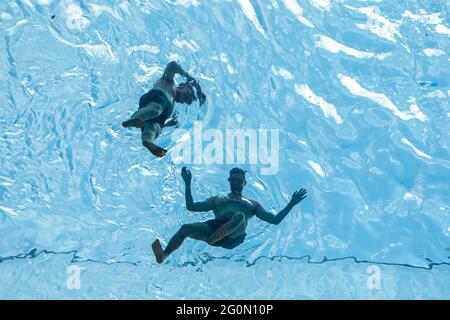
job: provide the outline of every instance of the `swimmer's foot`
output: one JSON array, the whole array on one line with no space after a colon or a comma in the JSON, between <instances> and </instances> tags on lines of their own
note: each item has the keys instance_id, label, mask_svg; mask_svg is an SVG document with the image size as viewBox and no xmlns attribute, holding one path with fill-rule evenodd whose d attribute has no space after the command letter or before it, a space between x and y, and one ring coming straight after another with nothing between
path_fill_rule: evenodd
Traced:
<instances>
[{"instance_id":1,"label":"swimmer's foot","mask_svg":"<svg viewBox=\"0 0 450 320\"><path fill-rule=\"evenodd\" d=\"M227 230L226 225L223 225L211 234L207 241L207 243L211 245L221 240L227 236L228 234Z\"/></svg>"},{"instance_id":2,"label":"swimmer's foot","mask_svg":"<svg viewBox=\"0 0 450 320\"><path fill-rule=\"evenodd\" d=\"M142 128L144 125L144 121L140 119L130 119L128 120L123 122L122 125L122 126L126 128L131 127Z\"/></svg>"},{"instance_id":3,"label":"swimmer's foot","mask_svg":"<svg viewBox=\"0 0 450 320\"><path fill-rule=\"evenodd\" d=\"M165 257L164 251L159 240L159 238L152 243L152 249L156 258L157 263L160 264L164 261Z\"/></svg>"},{"instance_id":4,"label":"swimmer's foot","mask_svg":"<svg viewBox=\"0 0 450 320\"><path fill-rule=\"evenodd\" d=\"M167 151L167 150L152 143L147 141L144 141L143 144L152 154L158 157L162 157L166 155Z\"/></svg>"}]
</instances>

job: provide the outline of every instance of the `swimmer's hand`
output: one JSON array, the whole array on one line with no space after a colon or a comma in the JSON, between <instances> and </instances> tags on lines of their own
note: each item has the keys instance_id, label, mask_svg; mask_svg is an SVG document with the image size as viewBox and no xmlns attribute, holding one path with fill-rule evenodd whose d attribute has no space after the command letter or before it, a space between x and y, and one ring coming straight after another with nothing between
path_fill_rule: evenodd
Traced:
<instances>
[{"instance_id":1,"label":"swimmer's hand","mask_svg":"<svg viewBox=\"0 0 450 320\"><path fill-rule=\"evenodd\" d=\"M185 167L183 167L181 173L183 179L186 185L190 185L191 183L192 175L190 171Z\"/></svg>"},{"instance_id":2,"label":"swimmer's hand","mask_svg":"<svg viewBox=\"0 0 450 320\"><path fill-rule=\"evenodd\" d=\"M298 204L304 199L306 198L306 189L301 189L298 191L294 192L294 193L291 199L289 204L293 207L294 206Z\"/></svg>"},{"instance_id":3,"label":"swimmer's hand","mask_svg":"<svg viewBox=\"0 0 450 320\"><path fill-rule=\"evenodd\" d=\"M182 75L186 78L186 82L195 82L195 79L186 72L186 73Z\"/></svg>"},{"instance_id":4,"label":"swimmer's hand","mask_svg":"<svg viewBox=\"0 0 450 320\"><path fill-rule=\"evenodd\" d=\"M172 118L164 124L164 127L178 127L179 125L179 123L177 119L176 118Z\"/></svg>"}]
</instances>

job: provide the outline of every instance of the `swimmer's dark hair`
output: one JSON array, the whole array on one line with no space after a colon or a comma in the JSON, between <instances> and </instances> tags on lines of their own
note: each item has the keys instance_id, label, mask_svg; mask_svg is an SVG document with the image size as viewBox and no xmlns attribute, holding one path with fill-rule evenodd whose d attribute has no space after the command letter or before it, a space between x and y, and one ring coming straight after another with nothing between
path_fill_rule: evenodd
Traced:
<instances>
[{"instance_id":1,"label":"swimmer's dark hair","mask_svg":"<svg viewBox=\"0 0 450 320\"><path fill-rule=\"evenodd\" d=\"M188 88L190 92L190 101L185 104L189 104L188 105L192 104L192 102L196 100L196 96L192 84L188 82L183 82L185 83L180 83L178 86L178 88L182 89L184 88Z\"/></svg>"},{"instance_id":2,"label":"swimmer's dark hair","mask_svg":"<svg viewBox=\"0 0 450 320\"><path fill-rule=\"evenodd\" d=\"M243 176L245 181L245 174L247 171L240 168L235 167L230 170L230 177L233 174L239 174Z\"/></svg>"},{"instance_id":3,"label":"swimmer's dark hair","mask_svg":"<svg viewBox=\"0 0 450 320\"><path fill-rule=\"evenodd\" d=\"M191 102L187 104L191 104L193 100L194 101L199 100L200 106L204 103L206 99L206 95L203 93L200 85L197 80L192 77L188 76L185 83L182 83L178 86L184 86L189 88L192 93L191 98ZM195 87L195 92L194 90Z\"/></svg>"}]
</instances>

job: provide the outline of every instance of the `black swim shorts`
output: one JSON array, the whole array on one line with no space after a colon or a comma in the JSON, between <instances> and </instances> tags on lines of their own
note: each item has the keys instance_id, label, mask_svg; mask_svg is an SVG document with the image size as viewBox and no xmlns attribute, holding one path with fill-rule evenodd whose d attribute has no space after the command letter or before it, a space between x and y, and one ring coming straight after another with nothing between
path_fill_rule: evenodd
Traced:
<instances>
[{"instance_id":1,"label":"black swim shorts","mask_svg":"<svg viewBox=\"0 0 450 320\"><path fill-rule=\"evenodd\" d=\"M227 249L232 249L241 244L244 240L246 236L246 233L234 238L227 236L213 244L213 246L216 246L221 247ZM224 224L228 221L224 221L216 219L212 219L204 222L205 223L214 231L212 232L214 232Z\"/></svg>"}]
</instances>

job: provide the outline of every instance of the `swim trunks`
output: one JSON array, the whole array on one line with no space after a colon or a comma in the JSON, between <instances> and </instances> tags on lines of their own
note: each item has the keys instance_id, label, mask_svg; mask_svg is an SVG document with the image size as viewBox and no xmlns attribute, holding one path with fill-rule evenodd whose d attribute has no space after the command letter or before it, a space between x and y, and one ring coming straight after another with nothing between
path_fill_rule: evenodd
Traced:
<instances>
[{"instance_id":1,"label":"swim trunks","mask_svg":"<svg viewBox=\"0 0 450 320\"><path fill-rule=\"evenodd\" d=\"M243 233L243 234L237 237L233 238L229 236L227 236L224 238L211 245L225 248L226 249L232 249L241 244L244 240L246 236L246 233ZM204 222L205 223L214 231L212 232L214 232L224 224L228 221L224 221L216 219L212 219Z\"/></svg>"},{"instance_id":2,"label":"swim trunks","mask_svg":"<svg viewBox=\"0 0 450 320\"><path fill-rule=\"evenodd\" d=\"M149 103L154 102L160 104L163 110L163 112L157 118L152 119L148 121L156 121L163 129L165 121L172 115L174 109L174 105L169 98L168 94L164 90L160 88L155 87L141 97L139 101L139 109L146 107Z\"/></svg>"}]
</instances>

